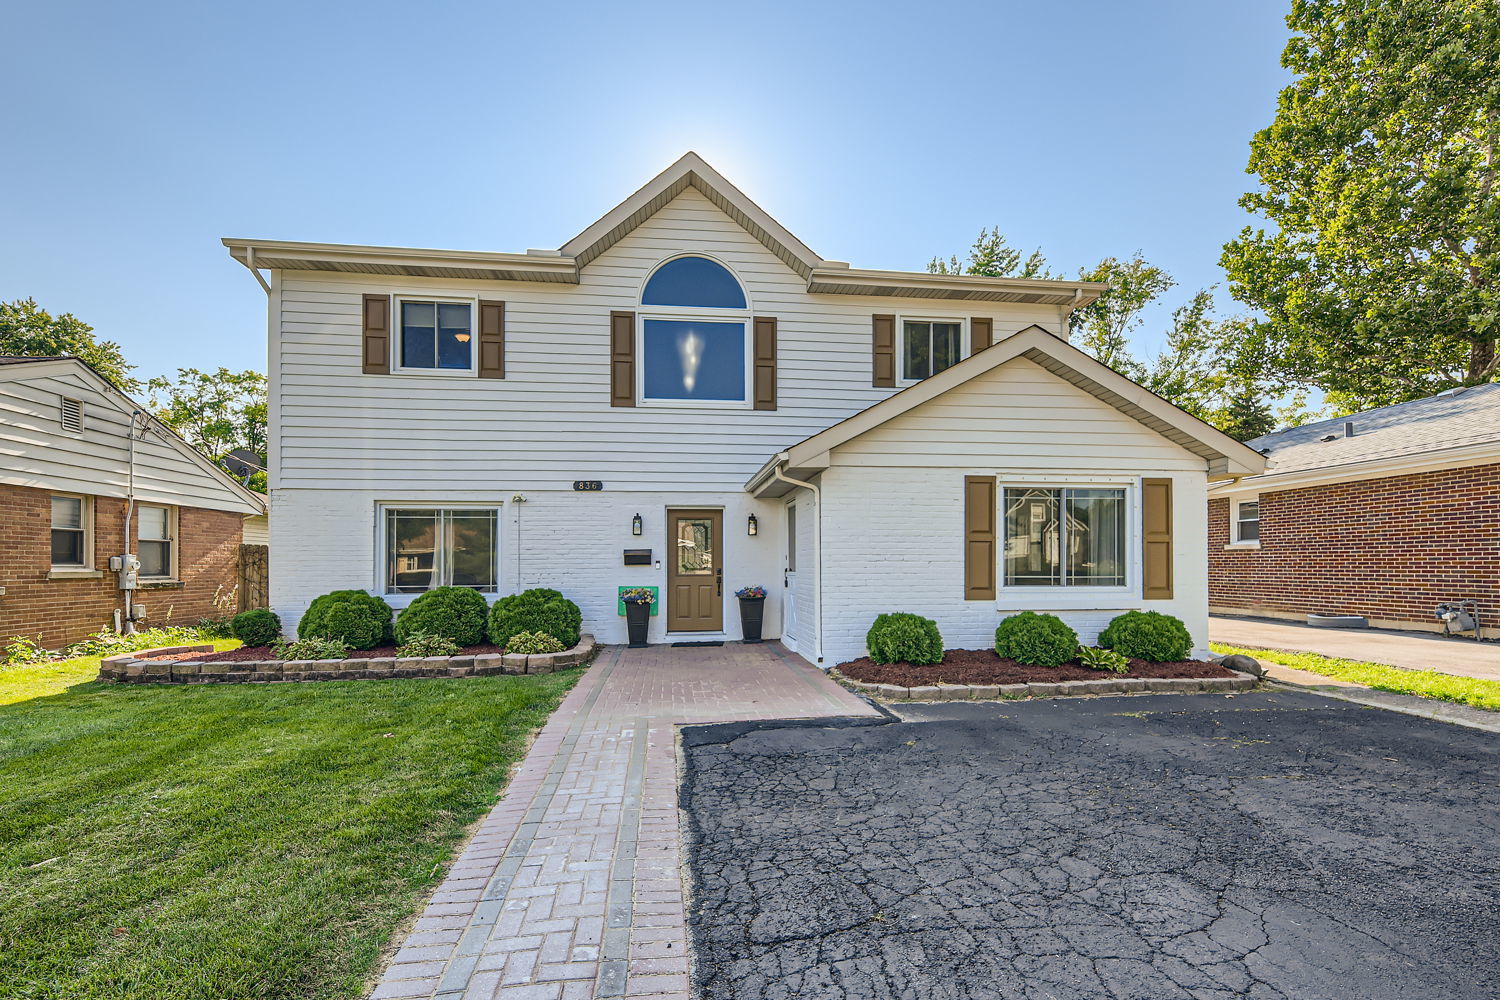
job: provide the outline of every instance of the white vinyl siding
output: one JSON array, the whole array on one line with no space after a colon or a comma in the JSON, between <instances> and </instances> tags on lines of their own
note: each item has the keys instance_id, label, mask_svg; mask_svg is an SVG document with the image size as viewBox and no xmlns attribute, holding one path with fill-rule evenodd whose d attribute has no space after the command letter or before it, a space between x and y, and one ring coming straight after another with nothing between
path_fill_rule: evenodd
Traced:
<instances>
[{"instance_id":1,"label":"white vinyl siding","mask_svg":"<svg viewBox=\"0 0 1500 1000\"><path fill-rule=\"evenodd\" d=\"M583 269L581 284L466 281L314 272L277 272L272 304L273 480L281 488L485 489L501 468L511 489L570 489L573 479L599 479L611 489L739 489L768 457L785 447L881 400L895 391L871 386L871 314L900 310L902 299L808 294L805 280L691 188ZM754 314L778 318L778 410L752 412L715 405L610 407L609 311L651 312L638 304L645 278L662 260L684 252L704 252L725 263L744 285ZM360 295L379 292L426 298L502 298L506 303L506 380L452 379L412 373L386 376L361 374ZM954 312L993 317L996 340L1034 324L1058 330L1058 308L990 302L952 303ZM910 300L903 305L916 316L932 305Z\"/></svg>"},{"instance_id":2,"label":"white vinyl siding","mask_svg":"<svg viewBox=\"0 0 1500 1000\"><path fill-rule=\"evenodd\" d=\"M48 374L39 374L30 365L0 366L0 484L33 487L96 496L122 498L127 494L129 409L124 401L96 389L83 376L70 373L71 362L44 363ZM257 509L161 435L150 431L136 443L136 494L140 501L252 514ZM82 400L85 405L84 429L80 434L63 430L59 417L59 397Z\"/></svg>"}]
</instances>

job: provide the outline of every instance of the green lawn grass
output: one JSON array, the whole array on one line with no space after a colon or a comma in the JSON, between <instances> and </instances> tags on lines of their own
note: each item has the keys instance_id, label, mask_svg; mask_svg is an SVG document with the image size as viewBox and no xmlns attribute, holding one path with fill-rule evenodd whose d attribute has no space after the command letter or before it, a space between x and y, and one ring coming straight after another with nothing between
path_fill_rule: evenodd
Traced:
<instances>
[{"instance_id":1,"label":"green lawn grass","mask_svg":"<svg viewBox=\"0 0 1500 1000\"><path fill-rule=\"evenodd\" d=\"M84 683L0 709L0 996L28 1000L216 1000L359 997L387 939L437 882L465 828L493 804L511 766L581 670L546 675L260 685L168 686Z\"/></svg>"},{"instance_id":2,"label":"green lawn grass","mask_svg":"<svg viewBox=\"0 0 1500 1000\"><path fill-rule=\"evenodd\" d=\"M39 697L57 694L74 686L94 680L98 676L100 656L74 658L70 660L29 665L0 666L0 706L13 704ZM211 640L216 650L227 650L239 647L241 643L236 639Z\"/></svg>"},{"instance_id":3,"label":"green lawn grass","mask_svg":"<svg viewBox=\"0 0 1500 1000\"><path fill-rule=\"evenodd\" d=\"M1222 654L1241 654L1273 660L1286 666L1335 679L1361 684L1373 689L1413 695L1463 704L1489 710L1500 710L1500 682L1446 674L1427 670L1410 670L1376 663L1344 659L1303 652L1241 648L1215 642L1210 644L1212 651Z\"/></svg>"}]
</instances>

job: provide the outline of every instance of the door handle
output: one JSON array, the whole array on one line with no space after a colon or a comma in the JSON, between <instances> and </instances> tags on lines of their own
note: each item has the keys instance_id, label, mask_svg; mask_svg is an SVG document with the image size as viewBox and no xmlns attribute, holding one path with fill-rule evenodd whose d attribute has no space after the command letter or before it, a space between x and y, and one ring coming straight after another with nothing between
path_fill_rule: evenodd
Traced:
<instances>
[{"instance_id":1,"label":"door handle","mask_svg":"<svg viewBox=\"0 0 1500 1000\"><path fill-rule=\"evenodd\" d=\"M715 570L716 580L716 596L722 597L723 587L723 572L721 567Z\"/></svg>"}]
</instances>

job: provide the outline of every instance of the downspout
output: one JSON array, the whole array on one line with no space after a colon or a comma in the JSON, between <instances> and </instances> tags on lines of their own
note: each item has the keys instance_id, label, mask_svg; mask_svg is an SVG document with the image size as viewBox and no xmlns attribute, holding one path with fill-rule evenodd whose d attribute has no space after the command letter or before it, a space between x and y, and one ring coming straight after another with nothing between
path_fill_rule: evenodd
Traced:
<instances>
[{"instance_id":1,"label":"downspout","mask_svg":"<svg viewBox=\"0 0 1500 1000\"><path fill-rule=\"evenodd\" d=\"M123 526L124 556L121 583L128 572L132 551L131 528L135 506L135 446L137 439L137 419L143 416L138 410L131 413L128 436L127 508ZM123 627L126 634L133 634L136 630L132 612L133 590L122 587L124 595L124 620Z\"/></svg>"},{"instance_id":2,"label":"downspout","mask_svg":"<svg viewBox=\"0 0 1500 1000\"><path fill-rule=\"evenodd\" d=\"M816 516L813 523L814 531L814 584L816 599L814 640L816 663L821 665L824 659L823 642L823 597L821 532L822 513L820 488L813 483L790 478L783 473L781 464L778 462L772 470L775 479L786 484L807 489L813 494L816 512Z\"/></svg>"}]
</instances>

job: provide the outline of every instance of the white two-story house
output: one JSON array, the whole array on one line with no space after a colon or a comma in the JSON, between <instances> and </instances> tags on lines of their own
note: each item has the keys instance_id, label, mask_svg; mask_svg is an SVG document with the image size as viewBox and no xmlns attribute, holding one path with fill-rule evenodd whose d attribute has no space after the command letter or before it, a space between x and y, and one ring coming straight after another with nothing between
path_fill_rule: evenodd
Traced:
<instances>
[{"instance_id":1,"label":"white two-story house","mask_svg":"<svg viewBox=\"0 0 1500 1000\"><path fill-rule=\"evenodd\" d=\"M862 655L866 630L881 611L911 611L937 620L949 647L987 647L1002 616L1025 608L1059 613L1087 640L1125 608L1175 613L1207 644L1206 484L1262 471L1262 457L1068 345L1068 313L1101 293L1100 284L856 269L816 254L691 152L557 250L499 253L225 239L231 254L254 272L269 294L272 604L290 628L313 597L336 588L365 588L399 607L430 587L453 583L497 596L536 586L556 587L581 605L586 628L606 643L625 640L620 588L659 587L651 642L735 640L741 632L734 591L750 584L767 588L765 634L823 666Z\"/></svg>"}]
</instances>

